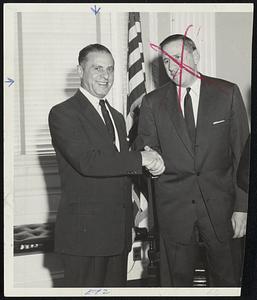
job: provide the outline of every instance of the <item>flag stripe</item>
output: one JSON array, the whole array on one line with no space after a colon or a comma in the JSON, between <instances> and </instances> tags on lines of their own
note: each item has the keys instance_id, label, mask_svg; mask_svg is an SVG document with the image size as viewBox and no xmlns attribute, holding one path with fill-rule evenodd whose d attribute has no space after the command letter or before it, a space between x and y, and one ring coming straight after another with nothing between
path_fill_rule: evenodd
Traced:
<instances>
[{"instance_id":1,"label":"flag stripe","mask_svg":"<svg viewBox=\"0 0 257 300\"><path fill-rule=\"evenodd\" d=\"M144 82L140 82L142 83L136 87L128 97L127 112L128 113L129 113L131 105L132 105L135 100L136 100L145 93L145 87Z\"/></svg>"},{"instance_id":2,"label":"flag stripe","mask_svg":"<svg viewBox=\"0 0 257 300\"><path fill-rule=\"evenodd\" d=\"M135 36L133 36L133 39L129 39L129 43L128 46L131 52L135 49L139 47L139 50L142 51L141 46L138 45L143 43L141 43L142 40L141 33L135 33ZM131 31L133 29L132 27Z\"/></svg>"},{"instance_id":3,"label":"flag stripe","mask_svg":"<svg viewBox=\"0 0 257 300\"><path fill-rule=\"evenodd\" d=\"M128 25L129 29L134 26L136 22L140 22L140 14L139 12L135 12L133 13L129 13L129 23Z\"/></svg>"},{"instance_id":4,"label":"flag stripe","mask_svg":"<svg viewBox=\"0 0 257 300\"><path fill-rule=\"evenodd\" d=\"M129 84L129 88L131 92L130 94L133 93L134 89L139 85L142 83L144 84L144 76L142 72L138 72L130 79ZM140 93L139 95L141 95Z\"/></svg>"},{"instance_id":5,"label":"flag stripe","mask_svg":"<svg viewBox=\"0 0 257 300\"><path fill-rule=\"evenodd\" d=\"M144 70L144 63L143 65L144 60L142 51L143 49L142 44L142 40L140 20L140 12L129 13L129 30L128 53L128 71L129 87L128 85L129 90L130 100L129 107L132 103L131 100L137 99L145 93L145 86L143 89L145 79ZM136 91L140 94L135 95ZM140 89L135 87L140 86Z\"/></svg>"},{"instance_id":6,"label":"flag stripe","mask_svg":"<svg viewBox=\"0 0 257 300\"><path fill-rule=\"evenodd\" d=\"M133 25L129 30L128 39L129 37L129 43L135 39L137 39L137 32L134 27Z\"/></svg>"},{"instance_id":7,"label":"flag stripe","mask_svg":"<svg viewBox=\"0 0 257 300\"><path fill-rule=\"evenodd\" d=\"M140 52L139 53L138 49L135 49L134 51L130 53L129 58L129 74L130 72L130 65L131 67L134 63L138 62L137 63L141 64L141 60L142 60Z\"/></svg>"},{"instance_id":8,"label":"flag stripe","mask_svg":"<svg viewBox=\"0 0 257 300\"><path fill-rule=\"evenodd\" d=\"M142 59L140 59L140 63L139 64L137 60L134 64L133 63L130 67L129 72L130 70L129 75L129 80L132 79L135 74L140 72L141 69L142 71Z\"/></svg>"},{"instance_id":9,"label":"flag stripe","mask_svg":"<svg viewBox=\"0 0 257 300\"><path fill-rule=\"evenodd\" d=\"M145 85L144 62L141 30L140 19L140 12L129 13L128 36L128 86L127 109L127 118L126 120L127 128L129 132L130 144L133 142L137 133L138 109L140 107L142 99L146 92ZM140 191L140 186L139 182L133 185L133 200L137 207L138 211L135 218L135 226L144 226L144 220L146 223L147 217L147 210L144 208L147 207L147 202Z\"/></svg>"},{"instance_id":10,"label":"flag stripe","mask_svg":"<svg viewBox=\"0 0 257 300\"><path fill-rule=\"evenodd\" d=\"M140 23L138 22L137 22L129 29L128 38L129 42L130 42L135 38L138 36L140 39L141 40L142 40L141 35Z\"/></svg>"}]
</instances>

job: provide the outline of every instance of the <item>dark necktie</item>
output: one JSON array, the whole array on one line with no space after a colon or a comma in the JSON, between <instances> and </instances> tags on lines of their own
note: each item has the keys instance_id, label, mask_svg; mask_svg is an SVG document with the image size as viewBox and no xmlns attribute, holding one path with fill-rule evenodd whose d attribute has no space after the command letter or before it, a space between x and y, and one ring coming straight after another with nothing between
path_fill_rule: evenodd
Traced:
<instances>
[{"instance_id":1,"label":"dark necktie","mask_svg":"<svg viewBox=\"0 0 257 300\"><path fill-rule=\"evenodd\" d=\"M105 123L108 132L113 142L114 145L115 143L115 132L112 120L111 121L110 115L106 107L106 105L105 100L101 99L99 102L100 106L101 106L101 110Z\"/></svg>"},{"instance_id":2,"label":"dark necktie","mask_svg":"<svg viewBox=\"0 0 257 300\"><path fill-rule=\"evenodd\" d=\"M185 121L189 136L191 140L193 145L195 144L195 124L193 110L192 104L192 100L190 94L191 87L190 89L190 87L186 89L187 91L187 92L184 99L184 115Z\"/></svg>"}]
</instances>

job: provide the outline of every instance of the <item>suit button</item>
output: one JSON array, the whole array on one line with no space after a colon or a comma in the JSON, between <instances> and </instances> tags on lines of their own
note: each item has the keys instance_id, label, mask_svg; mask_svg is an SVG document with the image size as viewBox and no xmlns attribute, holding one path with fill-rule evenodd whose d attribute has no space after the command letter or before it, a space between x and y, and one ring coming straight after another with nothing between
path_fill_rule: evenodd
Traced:
<instances>
[{"instance_id":1,"label":"suit button","mask_svg":"<svg viewBox=\"0 0 257 300\"><path fill-rule=\"evenodd\" d=\"M192 200L192 204L195 204L195 200Z\"/></svg>"},{"instance_id":2,"label":"suit button","mask_svg":"<svg viewBox=\"0 0 257 300\"><path fill-rule=\"evenodd\" d=\"M197 172L196 175L199 176L200 176L200 172Z\"/></svg>"},{"instance_id":3,"label":"suit button","mask_svg":"<svg viewBox=\"0 0 257 300\"><path fill-rule=\"evenodd\" d=\"M122 208L125 208L125 204L124 205L123 203Z\"/></svg>"}]
</instances>

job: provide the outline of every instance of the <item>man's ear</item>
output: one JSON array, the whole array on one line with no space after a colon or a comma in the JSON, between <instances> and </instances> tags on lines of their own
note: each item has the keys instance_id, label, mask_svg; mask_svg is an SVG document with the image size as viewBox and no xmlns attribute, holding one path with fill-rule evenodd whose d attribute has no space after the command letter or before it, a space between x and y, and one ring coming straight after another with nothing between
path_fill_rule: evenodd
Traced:
<instances>
[{"instance_id":1,"label":"man's ear","mask_svg":"<svg viewBox=\"0 0 257 300\"><path fill-rule=\"evenodd\" d=\"M80 78L84 77L83 76L83 69L81 65L77 65L77 71Z\"/></svg>"},{"instance_id":2,"label":"man's ear","mask_svg":"<svg viewBox=\"0 0 257 300\"><path fill-rule=\"evenodd\" d=\"M193 52L193 56L194 62L196 65L198 64L200 59L200 55L197 49L196 48Z\"/></svg>"}]
</instances>

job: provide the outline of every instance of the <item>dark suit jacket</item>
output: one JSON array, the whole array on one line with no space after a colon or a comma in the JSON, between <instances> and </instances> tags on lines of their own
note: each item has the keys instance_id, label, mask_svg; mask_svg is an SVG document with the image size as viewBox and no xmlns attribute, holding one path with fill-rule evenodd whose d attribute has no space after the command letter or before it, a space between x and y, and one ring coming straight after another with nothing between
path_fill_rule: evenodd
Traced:
<instances>
[{"instance_id":1,"label":"dark suit jacket","mask_svg":"<svg viewBox=\"0 0 257 300\"><path fill-rule=\"evenodd\" d=\"M68 100L53 107L49 115L49 124L53 145L55 149L60 173L62 194L56 222L55 243L56 251L73 255L92 256L107 256L121 253L125 244L130 249L131 243L132 211L130 174L138 174L142 173L141 160L141 154L137 152L128 152L128 146L124 118L120 113L109 106L118 132L120 143L120 152L116 151L111 140L108 135L106 127L102 119L87 98L78 90L76 94Z\"/></svg>"},{"instance_id":2,"label":"dark suit jacket","mask_svg":"<svg viewBox=\"0 0 257 300\"><path fill-rule=\"evenodd\" d=\"M144 145L148 145L159 151L163 157L166 168L165 173L156 180L156 205L159 225L161 234L181 243L189 243L195 218L194 207L191 200L199 201L203 198L210 218L219 239L223 240L232 236L231 214L235 211L247 211L247 194L236 186L236 172L242 150L249 133L247 117L245 109L239 89L235 84L222 80L204 76L201 83L198 113L196 145L193 147L187 132L183 116L178 103L176 86L171 82L145 96L141 105L138 135L136 142L137 148L141 149Z\"/></svg>"},{"instance_id":3,"label":"dark suit jacket","mask_svg":"<svg viewBox=\"0 0 257 300\"><path fill-rule=\"evenodd\" d=\"M250 159L250 134L247 140L242 154L240 160L237 172L237 180L238 186L244 190L246 192L248 192L249 187Z\"/></svg>"}]
</instances>

